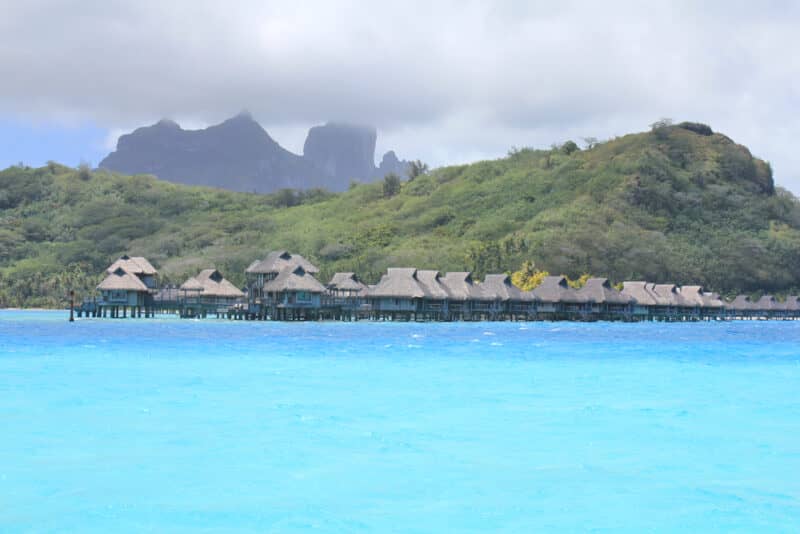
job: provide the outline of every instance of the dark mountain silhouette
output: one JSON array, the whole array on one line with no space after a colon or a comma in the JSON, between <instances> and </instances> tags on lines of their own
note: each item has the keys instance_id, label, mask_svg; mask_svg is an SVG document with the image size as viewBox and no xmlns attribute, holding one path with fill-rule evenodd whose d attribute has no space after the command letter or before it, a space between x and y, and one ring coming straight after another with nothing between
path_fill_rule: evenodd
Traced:
<instances>
[{"instance_id":1,"label":"dark mountain silhouette","mask_svg":"<svg viewBox=\"0 0 800 534\"><path fill-rule=\"evenodd\" d=\"M246 112L216 125L200 130L185 130L173 121L163 120L151 126L140 128L119 138L116 150L100 162L99 167L128 174L152 174L164 180L185 184L210 186L237 191L267 193L283 188L304 189L319 187L334 191L344 191L352 180L369 182L392 172L404 175L408 165L391 151L384 155L380 166L376 167L374 161L377 135L374 128L338 123L331 123L311 128L304 146L304 154L299 156L283 148Z\"/></svg>"}]
</instances>

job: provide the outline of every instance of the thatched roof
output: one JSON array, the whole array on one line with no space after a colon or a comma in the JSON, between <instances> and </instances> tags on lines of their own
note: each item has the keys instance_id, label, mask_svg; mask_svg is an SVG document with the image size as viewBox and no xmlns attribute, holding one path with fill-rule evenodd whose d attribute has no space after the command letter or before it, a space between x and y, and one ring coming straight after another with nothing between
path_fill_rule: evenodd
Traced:
<instances>
[{"instance_id":1,"label":"thatched roof","mask_svg":"<svg viewBox=\"0 0 800 534\"><path fill-rule=\"evenodd\" d=\"M786 311L795 312L800 311L800 304L797 296L787 296L784 304L784 308Z\"/></svg>"},{"instance_id":2,"label":"thatched roof","mask_svg":"<svg viewBox=\"0 0 800 534\"><path fill-rule=\"evenodd\" d=\"M120 268L131 274L138 275L156 275L157 271L147 259L143 257L131 257L127 255L123 255L113 263L105 271L110 274Z\"/></svg>"},{"instance_id":3,"label":"thatched roof","mask_svg":"<svg viewBox=\"0 0 800 534\"><path fill-rule=\"evenodd\" d=\"M324 293L325 287L300 265L282 271L272 280L264 284L263 288L265 292L305 291L312 293Z\"/></svg>"},{"instance_id":4,"label":"thatched roof","mask_svg":"<svg viewBox=\"0 0 800 534\"><path fill-rule=\"evenodd\" d=\"M662 296L656 289L657 284L653 283L646 283L646 290L652 295L656 302L656 306L667 306L674 305L674 299L671 293L668 292L667 294Z\"/></svg>"},{"instance_id":5,"label":"thatched roof","mask_svg":"<svg viewBox=\"0 0 800 534\"><path fill-rule=\"evenodd\" d=\"M704 302L704 306L710 308L723 308L725 305L718 293L703 291L702 295Z\"/></svg>"},{"instance_id":6,"label":"thatched roof","mask_svg":"<svg viewBox=\"0 0 800 534\"><path fill-rule=\"evenodd\" d=\"M416 277L416 269L412 268L388 268L387 274L383 275L379 283L369 290L369 296L374 297L407 298L411 299L416 298L424 298L426 294Z\"/></svg>"},{"instance_id":7,"label":"thatched roof","mask_svg":"<svg viewBox=\"0 0 800 534\"><path fill-rule=\"evenodd\" d=\"M578 295L587 302L625 305L632 303L633 299L629 296L623 294L611 286L610 281L606 278L589 278L586 282L584 286L577 291Z\"/></svg>"},{"instance_id":8,"label":"thatched roof","mask_svg":"<svg viewBox=\"0 0 800 534\"><path fill-rule=\"evenodd\" d=\"M416 275L417 282L425 293L425 298L433 300L443 300L447 299L449 295L445 287L441 282L441 276L439 272L434 270L417 270Z\"/></svg>"},{"instance_id":9,"label":"thatched roof","mask_svg":"<svg viewBox=\"0 0 800 534\"><path fill-rule=\"evenodd\" d=\"M194 292L199 293L203 291L203 286L196 278L191 277L185 281L180 287L181 290Z\"/></svg>"},{"instance_id":10,"label":"thatched roof","mask_svg":"<svg viewBox=\"0 0 800 534\"><path fill-rule=\"evenodd\" d=\"M230 298L240 298L244 297L244 293L230 282L224 278L218 270L214 269L205 269L195 276L187 280L181 287L183 289L190 289L195 290L199 288L202 292L203 296Z\"/></svg>"},{"instance_id":11,"label":"thatched roof","mask_svg":"<svg viewBox=\"0 0 800 534\"><path fill-rule=\"evenodd\" d=\"M753 305L752 309L760 311L775 311L783 309L782 304L776 300L773 296L769 295L764 295L757 301Z\"/></svg>"},{"instance_id":12,"label":"thatched roof","mask_svg":"<svg viewBox=\"0 0 800 534\"><path fill-rule=\"evenodd\" d=\"M338 272L334 274L327 287L333 290L339 290L355 292L361 292L366 290L367 286L361 282L356 274L352 272Z\"/></svg>"},{"instance_id":13,"label":"thatched roof","mask_svg":"<svg viewBox=\"0 0 800 534\"><path fill-rule=\"evenodd\" d=\"M657 284L653 286L653 290L660 300L662 305L689 307L694 306L695 304L686 300L686 298L681 295L676 284Z\"/></svg>"},{"instance_id":14,"label":"thatched roof","mask_svg":"<svg viewBox=\"0 0 800 534\"><path fill-rule=\"evenodd\" d=\"M703 296L703 290L702 286L683 286L679 288L679 293L689 305L694 305L700 307L705 306L706 302Z\"/></svg>"},{"instance_id":15,"label":"thatched roof","mask_svg":"<svg viewBox=\"0 0 800 534\"><path fill-rule=\"evenodd\" d=\"M658 304L657 296L652 292L647 282L639 281L625 281L623 284L622 294L633 299L637 303L644 306L654 306Z\"/></svg>"},{"instance_id":16,"label":"thatched roof","mask_svg":"<svg viewBox=\"0 0 800 534\"><path fill-rule=\"evenodd\" d=\"M564 276L549 276L544 278L541 284L536 288L532 292L535 298L541 302L550 303L580 303L584 302L583 298L573 289L569 287L567 280Z\"/></svg>"},{"instance_id":17,"label":"thatched roof","mask_svg":"<svg viewBox=\"0 0 800 534\"><path fill-rule=\"evenodd\" d=\"M732 310L739 311L754 310L754 304L747 295L738 295L729 303L727 307Z\"/></svg>"},{"instance_id":18,"label":"thatched roof","mask_svg":"<svg viewBox=\"0 0 800 534\"><path fill-rule=\"evenodd\" d=\"M278 273L284 270L297 266L302 266L306 273L315 274L319 273L319 269L299 254L292 254L284 250L270 252L263 260L254 261L246 270L247 273L259 274L274 273Z\"/></svg>"},{"instance_id":19,"label":"thatched roof","mask_svg":"<svg viewBox=\"0 0 800 534\"><path fill-rule=\"evenodd\" d=\"M439 279L442 285L446 291L450 300L455 301L466 301L480 295L480 291L473 281L472 276L470 272L449 272Z\"/></svg>"},{"instance_id":20,"label":"thatched roof","mask_svg":"<svg viewBox=\"0 0 800 534\"><path fill-rule=\"evenodd\" d=\"M524 292L512 284L509 276L505 274L487 274L484 280L480 285L481 290L494 300L504 301L525 302L536 300L532 292Z\"/></svg>"},{"instance_id":21,"label":"thatched roof","mask_svg":"<svg viewBox=\"0 0 800 534\"><path fill-rule=\"evenodd\" d=\"M113 290L147 292L149 288L136 276L128 272L121 267L117 267L114 271L109 274L97 287L98 290Z\"/></svg>"}]
</instances>

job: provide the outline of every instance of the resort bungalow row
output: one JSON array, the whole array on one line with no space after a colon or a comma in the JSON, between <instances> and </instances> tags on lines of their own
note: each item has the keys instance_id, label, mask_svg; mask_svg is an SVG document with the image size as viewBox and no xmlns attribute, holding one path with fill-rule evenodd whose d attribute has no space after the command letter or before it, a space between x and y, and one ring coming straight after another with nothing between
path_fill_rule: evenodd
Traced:
<instances>
[{"instance_id":1,"label":"resort bungalow row","mask_svg":"<svg viewBox=\"0 0 800 534\"><path fill-rule=\"evenodd\" d=\"M106 277L98 287L100 298L93 303L94 314L124 316L128 308L133 316L148 316L157 311L175 311L186 317L205 316L209 313L234 318L288 320L336 319L340 320L369 319L447 321L458 320L694 320L722 319L800 318L800 307L796 296L782 302L765 295L755 302L742 295L728 303L697 285L683 286L637 281L625 281L620 292L605 278L591 278L579 289L571 288L564 276L549 276L533 291L523 291L513 285L507 274L488 274L479 282L468 272L447 272L409 268L390 268L374 286L367 285L353 272L335 273L325 286L317 279L320 269L302 256L281 250L269 253L264 259L255 261L246 269L244 291L231 284L217 269L205 269L179 286L158 289L157 271L145 258L123 256L108 267Z\"/></svg>"}]
</instances>

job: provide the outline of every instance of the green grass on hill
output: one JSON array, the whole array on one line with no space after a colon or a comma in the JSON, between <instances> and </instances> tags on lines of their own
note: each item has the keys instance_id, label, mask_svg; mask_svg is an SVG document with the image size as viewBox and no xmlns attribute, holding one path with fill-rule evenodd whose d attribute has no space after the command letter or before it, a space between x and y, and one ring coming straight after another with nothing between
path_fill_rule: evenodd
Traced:
<instances>
[{"instance_id":1,"label":"green grass on hill","mask_svg":"<svg viewBox=\"0 0 800 534\"><path fill-rule=\"evenodd\" d=\"M305 255L321 267L323 281L336 270L353 270L372 282L389 266L414 266L447 270L471 270L479 274L516 270L525 260L534 260L538 268L575 277L589 272L616 280L645 279L659 282L698 283L725 293L763 290L777 293L800 289L800 204L789 192L774 188L770 166L724 136L692 125L666 127L615 139L584 151L569 144L548 150L519 149L502 159L441 168L403 184L398 194L386 196L382 183L353 185L349 191L336 195L317 190L302 194L286 191L266 196L176 185L145 176L124 176L102 171L74 170L55 164L36 169L13 167L0 172L0 306L46 306L59 304L70 287L87 294L98 281L100 271L123 252L147 256L160 270L165 280L179 282L204 267L215 266L236 283L242 283L245 266L272 249L285 248Z\"/></svg>"}]
</instances>

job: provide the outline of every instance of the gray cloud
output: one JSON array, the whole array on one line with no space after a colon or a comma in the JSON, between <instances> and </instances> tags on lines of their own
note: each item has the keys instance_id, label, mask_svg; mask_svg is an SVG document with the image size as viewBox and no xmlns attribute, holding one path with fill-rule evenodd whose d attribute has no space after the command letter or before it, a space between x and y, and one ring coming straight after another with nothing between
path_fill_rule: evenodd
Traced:
<instances>
[{"instance_id":1,"label":"gray cloud","mask_svg":"<svg viewBox=\"0 0 800 534\"><path fill-rule=\"evenodd\" d=\"M211 124L246 107L281 142L297 149L297 131L330 118L375 124L381 131L380 148L395 148L402 157L419 157L438 164L502 155L511 145L542 145L583 136L608 137L646 128L647 124L662 116L708 122L773 163L778 182L800 192L800 157L794 145L800 126L792 116L800 103L800 38L797 31L800 11L794 3L696 2L427 2L381 3L362 1L325 2L203 1L34 1L5 3L0 21L0 113L29 119L92 120L114 132L165 117L195 124Z\"/></svg>"}]
</instances>

